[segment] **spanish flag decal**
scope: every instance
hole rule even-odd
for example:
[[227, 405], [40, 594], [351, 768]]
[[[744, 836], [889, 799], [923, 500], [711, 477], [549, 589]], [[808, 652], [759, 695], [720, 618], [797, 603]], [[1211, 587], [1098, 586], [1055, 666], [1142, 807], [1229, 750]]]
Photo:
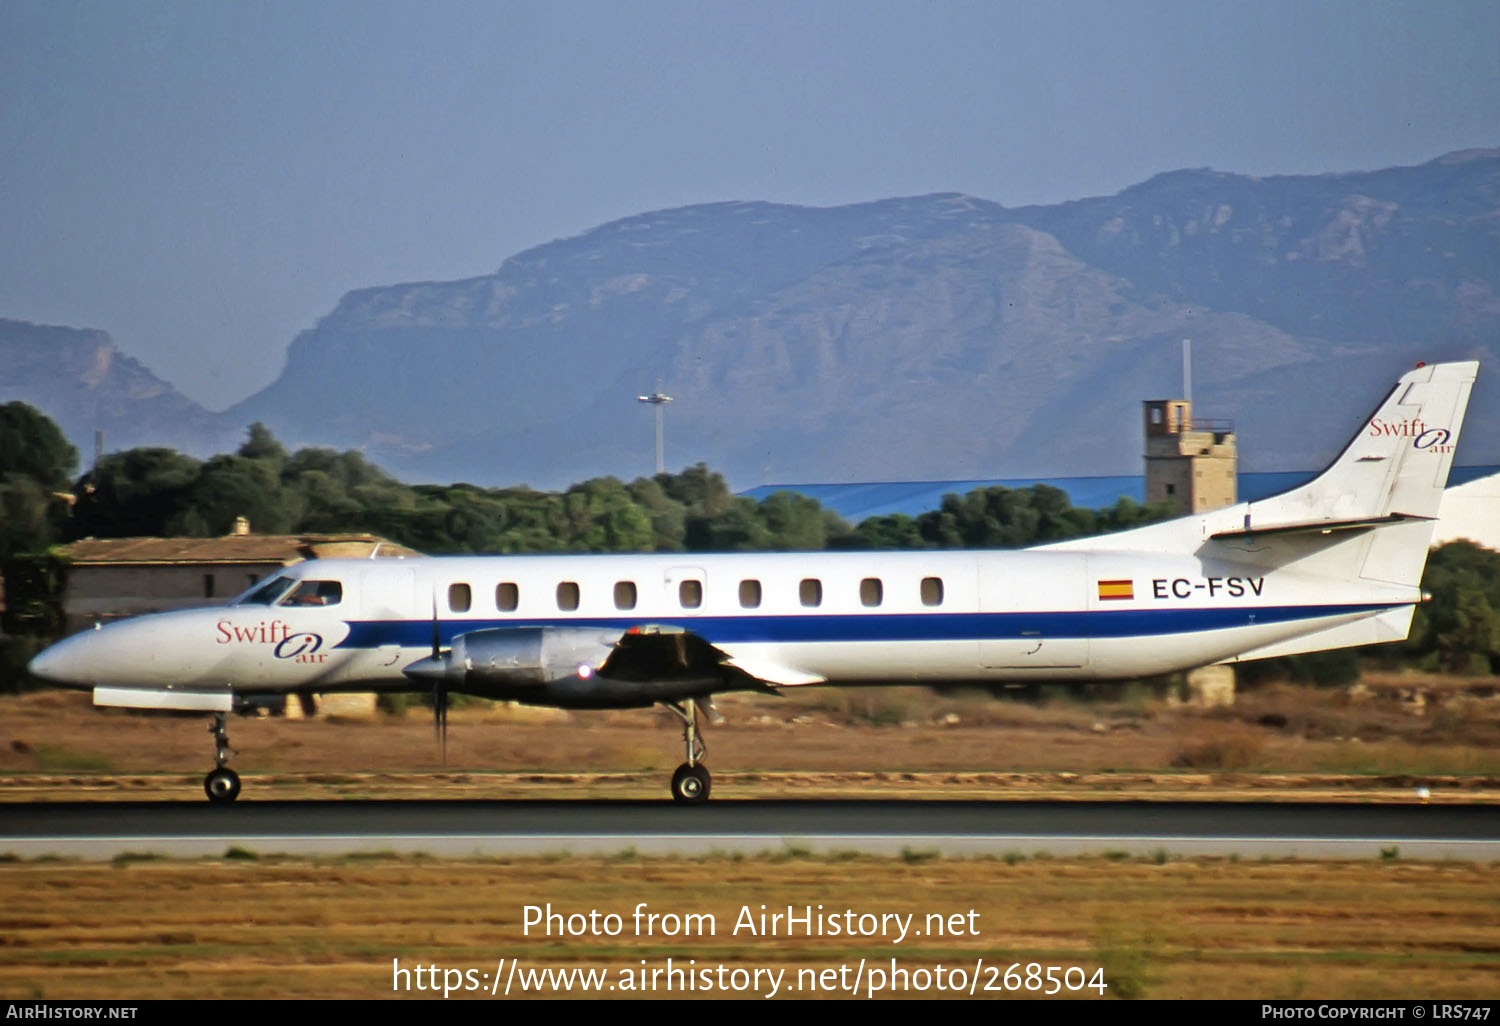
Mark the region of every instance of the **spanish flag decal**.
[[1134, 598], [1133, 587], [1133, 580], [1098, 580], [1098, 596], [1100, 600], [1130, 600]]

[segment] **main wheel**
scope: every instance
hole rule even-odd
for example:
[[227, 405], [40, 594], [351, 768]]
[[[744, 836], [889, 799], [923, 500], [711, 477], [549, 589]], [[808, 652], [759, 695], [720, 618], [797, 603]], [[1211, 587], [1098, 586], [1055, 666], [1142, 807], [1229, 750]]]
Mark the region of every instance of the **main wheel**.
[[209, 801], [218, 804], [225, 804], [235, 801], [241, 790], [241, 783], [237, 774], [231, 769], [221, 767], [207, 773], [204, 780], [204, 789]]
[[711, 780], [708, 770], [702, 765], [682, 764], [674, 773], [671, 784], [671, 789], [674, 799], [680, 802], [697, 803], [706, 801], [709, 797]]

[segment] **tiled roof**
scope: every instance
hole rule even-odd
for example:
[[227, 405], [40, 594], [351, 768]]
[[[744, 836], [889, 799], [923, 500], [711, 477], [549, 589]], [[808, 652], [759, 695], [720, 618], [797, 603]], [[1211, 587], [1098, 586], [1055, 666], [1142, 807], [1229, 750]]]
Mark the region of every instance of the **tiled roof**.
[[58, 548], [57, 552], [75, 564], [244, 564], [289, 563], [317, 557], [366, 556], [378, 545], [380, 556], [418, 556], [415, 551], [374, 535], [364, 534], [297, 535], [252, 535], [209, 538], [125, 538], [103, 539], [87, 538]]

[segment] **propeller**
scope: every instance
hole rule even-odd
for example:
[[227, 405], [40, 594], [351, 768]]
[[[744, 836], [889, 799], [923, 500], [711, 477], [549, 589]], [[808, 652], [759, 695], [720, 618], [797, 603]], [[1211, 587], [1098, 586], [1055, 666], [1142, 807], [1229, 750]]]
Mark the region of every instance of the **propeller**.
[[[435, 736], [441, 747], [442, 765], [446, 767], [448, 704], [446, 673], [439, 673], [432, 676], [432, 699], [434, 719]], [[431, 656], [434, 664], [441, 664], [440, 643], [440, 629], [436, 590], [432, 597], [432, 633]]]

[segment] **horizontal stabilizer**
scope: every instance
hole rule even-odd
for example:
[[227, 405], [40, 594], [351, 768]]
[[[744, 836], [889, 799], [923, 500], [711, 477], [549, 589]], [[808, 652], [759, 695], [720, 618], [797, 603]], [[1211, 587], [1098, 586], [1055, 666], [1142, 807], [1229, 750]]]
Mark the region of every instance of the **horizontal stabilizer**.
[[1334, 532], [1369, 529], [1419, 521], [1430, 521], [1436, 518], [1394, 513], [1386, 516], [1344, 520], [1326, 520], [1250, 526], [1250, 516], [1246, 516], [1246, 526], [1238, 530], [1217, 532], [1209, 536], [1214, 539], [1246, 539], [1258, 537], [1298, 534], [1329, 534]]

